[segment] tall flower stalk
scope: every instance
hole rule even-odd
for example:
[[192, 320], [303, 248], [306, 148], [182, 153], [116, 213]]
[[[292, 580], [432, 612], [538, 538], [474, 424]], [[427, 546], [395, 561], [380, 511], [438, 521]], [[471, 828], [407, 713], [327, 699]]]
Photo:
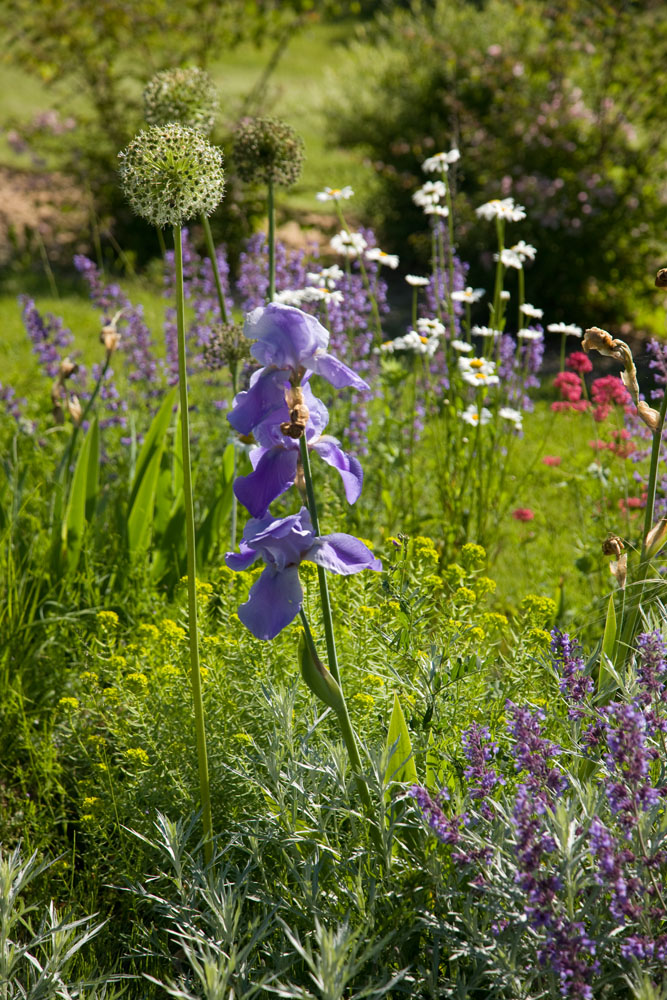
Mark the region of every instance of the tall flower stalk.
[[188, 616], [191, 686], [193, 699], [205, 856], [208, 861], [212, 856], [212, 816], [198, 642], [195, 527], [191, 468], [183, 277], [182, 225], [193, 217], [210, 215], [222, 198], [224, 186], [221, 151], [214, 147], [195, 129], [171, 123], [163, 126], [156, 125], [138, 135], [119, 156], [121, 180], [126, 194], [135, 211], [155, 226], [172, 226], [175, 250], [177, 338], [183, 462], [183, 478], [188, 574]]
[[269, 286], [268, 291], [268, 301], [273, 302], [275, 294], [275, 186], [291, 186], [299, 178], [303, 159], [303, 141], [291, 127], [278, 119], [269, 117], [243, 118], [236, 130], [234, 138], [234, 157], [240, 176], [249, 183], [261, 183], [266, 185], [267, 197]]
[[645, 584], [652, 560], [667, 539], [667, 525], [663, 517], [654, 524], [657, 481], [660, 451], [667, 409], [667, 392], [663, 392], [660, 410], [650, 407], [640, 396], [636, 370], [630, 349], [624, 341], [613, 338], [608, 332], [596, 327], [587, 330], [581, 345], [585, 351], [595, 350], [620, 362], [624, 366], [620, 376], [636, 407], [638, 416], [651, 431], [652, 439], [650, 466], [646, 492], [646, 503], [639, 561], [635, 581], [636, 591], [624, 618], [620, 641], [617, 648], [617, 660], [624, 662], [632, 654], [632, 646], [637, 630]]
[[[256, 341], [250, 351], [263, 366], [252, 376], [248, 390], [238, 394], [228, 418], [234, 429], [243, 434], [253, 432], [260, 445], [250, 457], [255, 471], [235, 482], [235, 492], [253, 515], [245, 529], [238, 553], [227, 553], [227, 566], [242, 571], [261, 557], [267, 565], [238, 611], [240, 619], [258, 639], [271, 640], [299, 614], [305, 631], [305, 646], [301, 655], [302, 675], [313, 692], [335, 712], [365, 808], [372, 818], [372, 800], [362, 776], [361, 757], [342, 689], [326, 570], [343, 576], [366, 569], [381, 570], [381, 564], [361, 541], [343, 533], [321, 535], [309, 453], [314, 450], [340, 473], [349, 502], [354, 502], [360, 494], [362, 474], [357, 458], [344, 453], [335, 439], [322, 434], [328, 419], [326, 408], [313, 394], [309, 384], [310, 374], [320, 375], [337, 388], [367, 389], [365, 381], [327, 351], [329, 335], [316, 318], [293, 307], [271, 304], [253, 311], [246, 320], [245, 334]], [[317, 566], [328, 669], [318, 658], [312, 631], [303, 608], [303, 593], [297, 572], [302, 561], [313, 561]], [[285, 518], [273, 518], [268, 509], [271, 502], [302, 477], [308, 506]], [[372, 824], [372, 838], [379, 844], [379, 830]]]

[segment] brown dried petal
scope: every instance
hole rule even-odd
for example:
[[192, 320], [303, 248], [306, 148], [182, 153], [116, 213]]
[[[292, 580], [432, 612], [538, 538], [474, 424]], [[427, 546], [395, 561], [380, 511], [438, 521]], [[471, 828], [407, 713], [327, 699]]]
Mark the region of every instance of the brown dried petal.
[[645, 543], [646, 556], [650, 559], [654, 557], [661, 549], [667, 540], [667, 517], [661, 517], [657, 523], [652, 527], [646, 536]]
[[638, 414], [641, 420], [648, 426], [651, 431], [655, 431], [659, 424], [659, 412], [643, 401], [639, 401], [636, 405]]
[[655, 280], [655, 285], [658, 287], [667, 287], [667, 268], [661, 268], [657, 273]]
[[624, 589], [625, 587], [627, 576], [627, 553], [623, 552], [617, 561], [610, 563], [610, 571], [615, 578], [620, 589]]

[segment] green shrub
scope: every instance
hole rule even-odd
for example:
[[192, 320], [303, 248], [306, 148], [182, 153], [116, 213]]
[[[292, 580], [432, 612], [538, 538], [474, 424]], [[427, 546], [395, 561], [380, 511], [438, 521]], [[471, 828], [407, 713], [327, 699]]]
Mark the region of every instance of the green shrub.
[[541, 4], [496, 0], [478, 7], [462, 0], [442, 0], [433, 7], [416, 4], [410, 14], [398, 13], [383, 22], [383, 33], [373, 26], [344, 69], [343, 96], [331, 109], [332, 141], [363, 150], [377, 168], [377, 183], [366, 207], [388, 246], [405, 252], [407, 243], [416, 258], [427, 257], [427, 224], [410, 195], [424, 181], [419, 164], [436, 151], [458, 145], [463, 157], [454, 179], [460, 256], [472, 263], [471, 283], [482, 284], [491, 264], [490, 248], [474, 233], [472, 207], [495, 197], [512, 196], [528, 210], [521, 236], [540, 247], [530, 280], [539, 290], [539, 305], [568, 322], [584, 314], [626, 320], [654, 282], [648, 280], [663, 227], [665, 110], [657, 87], [633, 85], [633, 80], [659, 80], [667, 46], [667, 27], [654, 3], [619, 11], [608, 4]]

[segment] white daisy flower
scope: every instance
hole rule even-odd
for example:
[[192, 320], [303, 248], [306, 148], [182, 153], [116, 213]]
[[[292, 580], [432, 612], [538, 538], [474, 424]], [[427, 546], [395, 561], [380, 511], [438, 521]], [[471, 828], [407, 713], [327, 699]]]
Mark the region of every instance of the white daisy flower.
[[355, 194], [353, 190], [349, 185], [339, 189], [337, 188], [325, 187], [324, 191], [318, 192], [315, 199], [321, 202], [347, 200]]
[[543, 335], [540, 331], [527, 328], [522, 328], [517, 333], [517, 338], [525, 340], [537, 340], [542, 339]]
[[420, 335], [440, 337], [445, 334], [445, 327], [438, 319], [432, 318], [419, 318], [417, 321], [417, 329]]
[[441, 152], [430, 157], [422, 163], [422, 170], [427, 173], [431, 173], [446, 172], [450, 166], [457, 162], [460, 158], [460, 153], [457, 148], [453, 148], [448, 152]]
[[273, 298], [273, 302], [279, 304], [291, 306], [299, 308], [306, 300], [307, 289], [300, 289], [294, 290], [290, 289], [286, 289], [276, 293]]
[[510, 297], [511, 297], [510, 292], [505, 290], [501, 290], [500, 295], [501, 300], [505, 301], [509, 301]]
[[377, 247], [375, 247], [366, 251], [365, 256], [367, 260], [380, 263], [382, 265], [386, 265], [392, 269], [396, 269], [399, 263], [399, 259], [397, 255], [389, 254]]
[[307, 302], [324, 302], [328, 305], [340, 305], [343, 301], [344, 297], [342, 292], [337, 290], [332, 290], [324, 286], [310, 286], [302, 291], [302, 301]]
[[472, 345], [464, 341], [456, 339], [451, 341], [451, 347], [455, 350], [460, 353], [470, 353], [473, 349]]
[[576, 325], [559, 322], [550, 324], [546, 327], [548, 331], [554, 333], [559, 333], [576, 337], [581, 339], [583, 331], [582, 328]]
[[473, 426], [488, 424], [492, 416], [491, 412], [488, 408], [484, 407], [480, 410], [476, 405], [472, 404], [466, 410], [461, 413], [461, 419], [465, 422]]
[[318, 287], [327, 288], [332, 291], [335, 288], [336, 284], [344, 275], [343, 271], [337, 264], [330, 267], [321, 269], [319, 272], [307, 272], [307, 279], [311, 285]]
[[462, 378], [464, 382], [477, 388], [495, 385], [499, 384], [499, 377], [493, 374], [489, 374], [479, 371], [471, 371], [462, 373]]
[[511, 407], [501, 407], [498, 412], [498, 414], [501, 418], [513, 423], [519, 428], [521, 428], [523, 416], [520, 411]]
[[458, 364], [459, 369], [462, 374], [472, 373], [473, 374], [493, 375], [495, 371], [495, 362], [483, 358], [475, 357], [473, 358], [458, 358]]
[[522, 259], [522, 261], [527, 259], [534, 260], [537, 252], [536, 248], [522, 240], [510, 248]]
[[428, 181], [412, 194], [412, 199], [415, 204], [424, 209], [437, 203], [446, 196], [447, 189], [445, 183], [441, 180], [436, 181]]
[[501, 264], [506, 268], [514, 268], [518, 270], [521, 270], [523, 266], [523, 261], [519, 254], [511, 249], [503, 249], [500, 254], [494, 252], [494, 261], [498, 262], [500, 260]]
[[342, 230], [331, 238], [330, 245], [333, 250], [343, 256], [351, 258], [355, 258], [366, 249], [367, 245], [366, 241], [361, 234]]
[[474, 289], [469, 286], [464, 289], [452, 292], [451, 297], [453, 301], [464, 302], [473, 304], [479, 301], [485, 293], [485, 290], [480, 288]]
[[524, 303], [521, 307], [520, 311], [527, 317], [532, 318], [539, 319], [543, 317], [543, 310], [535, 307], [528, 303]]
[[426, 277], [413, 275], [406, 275], [405, 279], [408, 284], [413, 287], [424, 287], [428, 285], [430, 281], [430, 279]]
[[502, 335], [502, 331], [490, 328], [486, 326], [474, 325], [471, 330], [472, 334], [480, 337], [497, 339]]
[[424, 206], [423, 211], [425, 215], [436, 215], [445, 218], [449, 216], [449, 208], [445, 205], [433, 203]]
[[526, 218], [526, 213], [523, 206], [516, 205], [513, 198], [506, 198], [504, 199], [494, 199], [480, 206], [476, 210], [476, 214], [482, 218], [489, 220], [498, 218], [508, 221], [520, 221]]

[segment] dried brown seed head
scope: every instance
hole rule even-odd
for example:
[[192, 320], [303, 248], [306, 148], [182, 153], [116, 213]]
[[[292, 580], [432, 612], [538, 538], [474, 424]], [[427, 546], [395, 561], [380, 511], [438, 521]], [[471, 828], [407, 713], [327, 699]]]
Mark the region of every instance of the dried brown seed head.
[[623, 540], [617, 535], [610, 534], [604, 541], [602, 544], [602, 551], [604, 555], [613, 555], [619, 557], [624, 548]]

